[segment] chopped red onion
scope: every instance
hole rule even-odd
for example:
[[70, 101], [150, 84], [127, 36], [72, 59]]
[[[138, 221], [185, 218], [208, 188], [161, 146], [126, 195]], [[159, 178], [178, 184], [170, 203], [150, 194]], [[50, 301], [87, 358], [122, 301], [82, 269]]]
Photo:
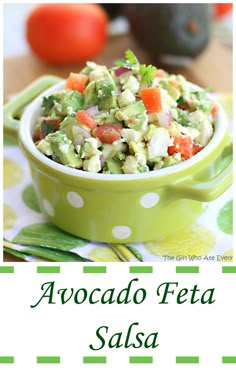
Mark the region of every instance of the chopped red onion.
[[73, 125], [72, 130], [73, 136], [76, 137], [77, 135], [81, 135], [84, 138], [90, 138], [91, 136], [91, 134], [85, 129], [84, 129], [78, 125]]
[[83, 137], [79, 135], [77, 136], [76, 137], [73, 143], [75, 146], [78, 145], [83, 145], [85, 141]]
[[95, 115], [99, 113], [98, 106], [96, 105], [92, 105], [94, 106], [91, 106], [85, 109], [87, 113], [92, 114], [90, 115]]
[[121, 75], [130, 71], [130, 69], [128, 68], [122, 67], [118, 67], [118, 68], [114, 70], [114, 72], [116, 76], [117, 77], [121, 76]]
[[103, 168], [105, 161], [106, 160], [104, 155], [103, 154], [100, 156], [100, 161], [102, 169]]
[[167, 109], [163, 110], [157, 113], [159, 123], [161, 127], [165, 127], [166, 128], [170, 127], [170, 125], [172, 121], [172, 113], [170, 109]]

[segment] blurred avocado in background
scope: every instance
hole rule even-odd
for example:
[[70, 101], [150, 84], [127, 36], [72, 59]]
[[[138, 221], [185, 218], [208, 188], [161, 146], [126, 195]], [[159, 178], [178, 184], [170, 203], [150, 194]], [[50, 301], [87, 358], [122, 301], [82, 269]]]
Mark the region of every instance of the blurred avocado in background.
[[103, 7], [106, 11], [110, 19], [111, 20], [112, 20], [121, 15], [122, 15], [122, 8], [124, 4], [118, 3], [100, 3], [99, 5]]
[[212, 20], [213, 18], [212, 5], [208, 3], [169, 3], [129, 4], [125, 3], [116, 5], [123, 5], [119, 10], [128, 19], [130, 26], [130, 30], [134, 38], [142, 49], [148, 53], [153, 63], [164, 66], [169, 65], [176, 66], [189, 64], [196, 57], [205, 49], [211, 37]]

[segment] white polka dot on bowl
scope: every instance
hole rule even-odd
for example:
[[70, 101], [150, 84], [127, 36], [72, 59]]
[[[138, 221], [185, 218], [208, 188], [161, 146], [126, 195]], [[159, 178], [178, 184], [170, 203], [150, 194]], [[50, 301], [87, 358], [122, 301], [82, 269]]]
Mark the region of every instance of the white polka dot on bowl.
[[54, 216], [55, 212], [52, 206], [48, 200], [44, 199], [43, 200], [43, 206], [47, 214], [52, 217]]
[[78, 193], [74, 192], [68, 192], [66, 197], [67, 197], [68, 202], [74, 207], [77, 208], [82, 208], [84, 205], [84, 201], [83, 199]]
[[115, 237], [115, 238], [120, 239], [124, 239], [128, 238], [131, 234], [132, 232], [130, 228], [131, 227], [125, 226], [115, 226], [112, 230], [112, 232]]
[[145, 208], [151, 208], [155, 206], [158, 202], [160, 197], [159, 196], [157, 193], [150, 192], [141, 197], [140, 202], [141, 206]]

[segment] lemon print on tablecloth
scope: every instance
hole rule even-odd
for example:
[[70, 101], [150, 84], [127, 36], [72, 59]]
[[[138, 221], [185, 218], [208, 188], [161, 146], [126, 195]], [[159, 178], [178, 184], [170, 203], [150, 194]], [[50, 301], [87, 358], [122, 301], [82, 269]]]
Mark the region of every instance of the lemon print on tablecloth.
[[160, 238], [155, 240], [156, 241], [145, 242], [144, 245], [148, 252], [157, 256], [186, 256], [190, 255], [201, 256], [205, 255], [211, 251], [214, 247], [216, 242], [215, 237], [212, 232], [202, 225], [196, 223], [186, 228], [164, 238]]
[[105, 246], [96, 246], [89, 252], [88, 257], [90, 259], [93, 261], [98, 262], [122, 262], [120, 259], [112, 249], [104, 245]]
[[4, 178], [4, 189], [9, 188], [18, 184], [23, 180], [24, 174], [24, 169], [15, 162], [9, 159], [4, 158], [3, 166], [4, 170], [3, 176]]
[[37, 246], [48, 247], [66, 251], [71, 251], [76, 248], [82, 247], [88, 243], [86, 240], [79, 238], [73, 236], [61, 230], [55, 226], [49, 223], [36, 223], [27, 226], [21, 229], [18, 234], [14, 237], [13, 242], [17, 244]]
[[4, 204], [3, 211], [4, 222], [3, 227], [4, 231], [8, 230], [13, 228], [16, 222], [17, 218], [17, 216], [13, 209], [8, 205], [6, 204]]
[[228, 234], [232, 234], [233, 232], [232, 220], [233, 218], [232, 214], [233, 212], [233, 202], [234, 201], [230, 200], [222, 207], [218, 214], [217, 218], [217, 222], [218, 226], [224, 233]]
[[228, 250], [222, 255], [225, 256], [232, 257], [233, 259], [233, 248], [232, 248]]
[[32, 184], [28, 184], [30, 185], [26, 186], [22, 193], [22, 199], [26, 205], [28, 207], [33, 210], [37, 212], [40, 212], [40, 209], [37, 197], [36, 196], [35, 191]]

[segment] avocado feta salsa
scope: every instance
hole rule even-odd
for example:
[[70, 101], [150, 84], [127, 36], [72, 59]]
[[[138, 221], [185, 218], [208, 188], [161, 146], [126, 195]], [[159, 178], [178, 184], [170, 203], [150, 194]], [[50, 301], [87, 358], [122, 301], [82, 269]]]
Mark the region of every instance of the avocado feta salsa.
[[186, 160], [195, 155], [207, 145], [213, 135], [214, 127], [214, 116], [218, 109], [217, 105], [207, 97], [207, 90], [195, 91], [191, 90], [182, 75], [174, 75], [150, 65], [140, 64], [137, 58], [131, 50], [127, 50], [124, 59], [117, 60], [111, 68], [91, 62], [87, 62], [86, 67], [79, 73], [71, 73], [65, 83], [64, 89], [43, 98], [42, 105], [43, 114], [36, 124], [33, 139], [38, 150], [51, 159], [63, 165], [89, 172], [111, 174], [127, 174], [142, 173], [168, 167]]

